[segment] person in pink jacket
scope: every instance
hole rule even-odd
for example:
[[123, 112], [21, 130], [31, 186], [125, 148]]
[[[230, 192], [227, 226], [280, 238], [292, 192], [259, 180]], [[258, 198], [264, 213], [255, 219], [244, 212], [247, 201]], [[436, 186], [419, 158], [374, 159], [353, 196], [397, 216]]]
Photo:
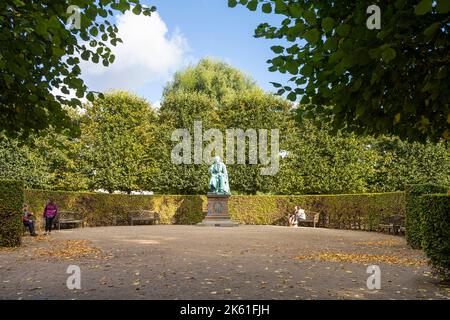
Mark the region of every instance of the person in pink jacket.
[[45, 220], [45, 235], [50, 235], [52, 230], [53, 222], [58, 213], [58, 207], [52, 198], [49, 198], [49, 199], [45, 207], [43, 215]]

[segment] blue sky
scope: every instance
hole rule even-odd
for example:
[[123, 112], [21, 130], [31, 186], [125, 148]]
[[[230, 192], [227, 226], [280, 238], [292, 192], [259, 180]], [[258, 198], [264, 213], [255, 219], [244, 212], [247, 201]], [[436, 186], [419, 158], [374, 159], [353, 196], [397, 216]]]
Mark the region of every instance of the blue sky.
[[240, 69], [255, 79], [262, 88], [268, 91], [274, 90], [269, 81], [286, 82], [290, 75], [269, 72], [266, 61], [274, 56], [269, 47], [278, 43], [273, 40], [257, 39], [253, 37], [255, 28], [262, 22], [268, 22], [278, 26], [283, 17], [273, 14], [269, 15], [258, 12], [251, 12], [244, 7], [228, 8], [226, 0], [157, 0], [153, 1], [144, 1], [145, 4], [157, 6], [158, 15], [152, 18], [152, 23], [132, 15], [118, 19], [119, 34], [124, 42], [124, 48], [117, 48], [116, 65], [107, 70], [100, 66], [86, 66], [82, 68], [84, 77], [90, 89], [95, 90], [124, 89], [133, 91], [153, 103], [157, 102], [161, 99], [162, 89], [174, 72], [205, 57], [218, 58]]

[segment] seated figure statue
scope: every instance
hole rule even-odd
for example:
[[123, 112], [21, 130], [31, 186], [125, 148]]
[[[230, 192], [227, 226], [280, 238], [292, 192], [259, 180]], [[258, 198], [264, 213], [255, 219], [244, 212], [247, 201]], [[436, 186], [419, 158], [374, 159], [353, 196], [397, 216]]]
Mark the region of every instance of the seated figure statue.
[[211, 166], [209, 170], [211, 174], [211, 176], [209, 184], [211, 193], [222, 194], [230, 194], [230, 190], [228, 180], [228, 176], [226, 167], [219, 156], [214, 157], [215, 161]]

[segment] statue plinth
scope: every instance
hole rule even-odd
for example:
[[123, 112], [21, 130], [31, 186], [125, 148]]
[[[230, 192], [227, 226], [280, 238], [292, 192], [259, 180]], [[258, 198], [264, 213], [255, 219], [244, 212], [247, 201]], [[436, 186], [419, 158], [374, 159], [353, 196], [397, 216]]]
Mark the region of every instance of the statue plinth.
[[229, 215], [228, 208], [228, 202], [230, 195], [226, 194], [208, 193], [207, 196], [208, 201], [207, 204], [207, 215], [203, 221], [197, 225], [201, 226], [205, 226], [228, 227], [234, 227], [239, 225], [233, 221]]

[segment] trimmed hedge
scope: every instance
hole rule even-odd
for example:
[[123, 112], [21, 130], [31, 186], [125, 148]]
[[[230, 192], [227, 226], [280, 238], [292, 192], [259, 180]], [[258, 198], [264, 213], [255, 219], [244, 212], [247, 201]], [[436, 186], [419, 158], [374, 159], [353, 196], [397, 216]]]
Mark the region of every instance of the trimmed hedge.
[[161, 215], [161, 224], [189, 224], [200, 222], [203, 218], [203, 212], [206, 207], [206, 197], [196, 196], [155, 196], [133, 195], [93, 193], [85, 192], [61, 192], [37, 190], [25, 190], [25, 202], [30, 205], [30, 209], [38, 217], [42, 216], [45, 205], [49, 197], [53, 198], [61, 210], [76, 211], [81, 213], [85, 218], [88, 226], [105, 226], [124, 225], [128, 224], [127, 210], [153, 210], [158, 211]]
[[24, 195], [23, 192], [23, 185], [21, 182], [5, 180], [0, 180], [0, 246], [5, 246], [9, 247], [18, 246], [21, 244], [21, 238], [23, 229], [20, 212], [22, 208]]
[[420, 197], [425, 194], [447, 193], [448, 188], [444, 186], [429, 184], [419, 184], [415, 185], [410, 185], [406, 187], [406, 215], [405, 220], [406, 234], [406, 238], [407, 242], [412, 248], [419, 249], [421, 248], [422, 237], [422, 233], [421, 228], [422, 223], [420, 218], [421, 214], [421, 205], [420, 207], [421, 198]]
[[[229, 204], [230, 215], [237, 222], [243, 224], [287, 225], [287, 215], [292, 212], [295, 205], [299, 205], [307, 209], [322, 212], [320, 226], [338, 228], [369, 230], [376, 230], [379, 222], [382, 217], [397, 214], [403, 215], [405, 211], [404, 198], [404, 193], [385, 193], [381, 194], [324, 195], [300, 196], [231, 196]], [[61, 209], [78, 211], [84, 215], [89, 226], [124, 225], [128, 223], [126, 214], [127, 210], [145, 209], [158, 211], [161, 215], [161, 224], [194, 224], [202, 221], [206, 213], [207, 201], [206, 196], [159, 195], [151, 196], [125, 195], [117, 195], [94, 193], [60, 192], [33, 190], [25, 190], [25, 199], [35, 214], [40, 215], [49, 196], [53, 197]]]
[[230, 215], [238, 222], [244, 224], [266, 224], [287, 225], [287, 215], [292, 212], [295, 205], [299, 205], [303, 208], [322, 213], [318, 226], [342, 229], [353, 229], [373, 231], [377, 229], [381, 219], [386, 216], [395, 215], [404, 215], [405, 211], [404, 193], [383, 193], [381, 194], [321, 195], [279, 196], [232, 196], [229, 203], [230, 211]]
[[450, 195], [446, 194], [439, 195], [423, 195], [420, 200], [422, 228], [422, 247], [428, 257], [429, 257], [431, 266], [441, 275], [447, 280], [450, 280]]

